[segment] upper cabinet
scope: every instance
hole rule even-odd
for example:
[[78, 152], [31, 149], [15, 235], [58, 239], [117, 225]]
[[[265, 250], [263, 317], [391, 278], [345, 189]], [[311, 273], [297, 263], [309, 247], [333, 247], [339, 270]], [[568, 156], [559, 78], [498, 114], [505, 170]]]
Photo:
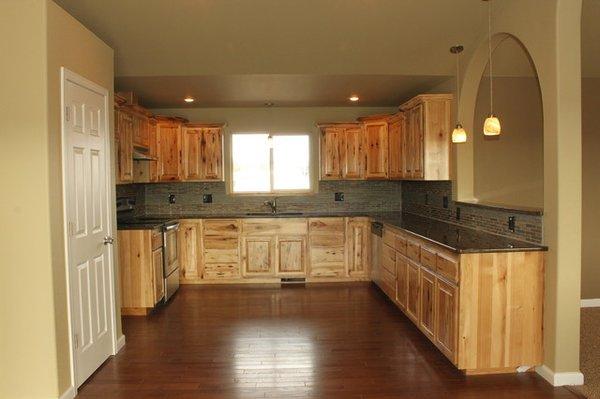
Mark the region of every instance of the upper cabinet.
[[223, 144], [222, 125], [189, 124], [183, 127], [183, 160], [184, 180], [191, 181], [218, 181], [223, 180]]
[[183, 176], [182, 157], [182, 122], [172, 118], [158, 118], [157, 131], [158, 181], [177, 181], [182, 180]]
[[428, 94], [415, 97], [400, 107], [406, 117], [406, 121], [405, 164], [404, 178], [420, 180], [450, 180], [450, 175], [451, 115], [451, 104], [452, 96], [443, 94]]
[[382, 179], [395, 180], [449, 180], [451, 121], [451, 95], [441, 94], [418, 95], [401, 106], [400, 111], [392, 115], [378, 115], [359, 118], [357, 123], [342, 123], [320, 124], [321, 133], [320, 142], [320, 180]]
[[121, 109], [117, 108], [115, 111], [115, 133], [116, 161], [117, 162], [116, 169], [116, 175], [117, 184], [128, 183], [132, 183], [134, 179], [133, 164], [133, 145], [132, 141], [133, 137], [133, 127], [134, 125], [132, 115]]

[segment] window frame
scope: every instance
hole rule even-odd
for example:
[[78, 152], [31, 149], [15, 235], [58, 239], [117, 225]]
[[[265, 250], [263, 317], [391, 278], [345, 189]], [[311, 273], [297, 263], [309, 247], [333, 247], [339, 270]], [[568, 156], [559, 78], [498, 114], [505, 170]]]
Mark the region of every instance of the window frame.
[[[238, 196], [270, 196], [274, 195], [279, 196], [306, 195], [314, 194], [316, 186], [314, 176], [315, 171], [313, 164], [314, 155], [313, 152], [313, 135], [309, 132], [280, 132], [274, 133], [266, 131], [239, 131], [230, 133], [228, 146], [229, 172], [227, 175], [227, 188], [228, 194]], [[269, 161], [270, 191], [256, 191], [240, 192], [234, 191], [233, 170], [234, 161], [233, 158], [233, 135], [243, 135], [245, 134], [263, 134], [271, 138], [275, 136], [306, 136], [308, 139], [308, 173], [309, 187], [306, 189], [281, 189], [277, 190], [273, 189], [274, 179], [274, 166], [273, 147], [271, 146], [269, 150]]]

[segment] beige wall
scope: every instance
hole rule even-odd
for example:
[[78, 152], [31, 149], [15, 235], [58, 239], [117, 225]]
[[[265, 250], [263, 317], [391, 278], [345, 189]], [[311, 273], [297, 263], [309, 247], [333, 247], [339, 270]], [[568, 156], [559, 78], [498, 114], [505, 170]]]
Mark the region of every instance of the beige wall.
[[[493, 46], [497, 45], [509, 34], [518, 38], [529, 52], [537, 70], [542, 94], [544, 127], [544, 240], [550, 249], [546, 255], [544, 316], [544, 371], [550, 373], [579, 372], [579, 343], [581, 276], [581, 63], [581, 0], [557, 0], [541, 2], [537, 0], [504, 0], [502, 9], [494, 14], [493, 27], [494, 31]], [[486, 67], [488, 41], [483, 37], [469, 61], [462, 80], [462, 97], [460, 112], [467, 132], [476, 130], [473, 124], [477, 94], [481, 76]], [[474, 196], [474, 146], [472, 139], [464, 145], [456, 146], [453, 172], [455, 193], [458, 199], [472, 200]]]
[[5, 95], [0, 97], [0, 115], [3, 121], [0, 150], [0, 168], [6, 194], [0, 206], [0, 215], [10, 229], [0, 230], [3, 257], [10, 260], [10, 267], [2, 267], [0, 327], [0, 398], [57, 398], [71, 385], [67, 312], [67, 301], [62, 210], [60, 103], [60, 66], [64, 65], [105, 87], [113, 89], [113, 51], [49, 0], [5, 0], [0, 3], [0, 34], [5, 40], [0, 41], [0, 52], [9, 62], [0, 62], [0, 86]]
[[318, 175], [318, 160], [319, 130], [315, 125], [320, 122], [350, 122], [355, 121], [357, 117], [368, 115], [392, 113], [397, 111], [397, 107], [297, 107], [291, 108], [281, 107], [263, 108], [198, 108], [176, 109], [156, 109], [152, 110], [155, 114], [162, 115], [182, 116], [193, 122], [226, 122], [225, 135], [225, 154], [226, 176], [230, 173], [229, 163], [230, 159], [230, 132], [248, 132], [297, 133], [311, 133], [311, 170], [314, 185]]
[[582, 83], [582, 129], [583, 151], [583, 195], [582, 226], [583, 230], [582, 239], [582, 291], [581, 295], [583, 299], [589, 299], [600, 298], [600, 230], [597, 225], [600, 220], [600, 94], [600, 78], [583, 78]]
[[474, 143], [474, 196], [480, 202], [539, 208], [543, 208], [543, 121], [541, 96], [537, 77], [494, 77], [494, 111], [500, 118], [502, 126], [502, 133], [500, 137], [485, 137], [482, 132], [483, 124], [490, 112], [489, 89], [489, 76], [482, 77], [476, 102], [473, 137]]

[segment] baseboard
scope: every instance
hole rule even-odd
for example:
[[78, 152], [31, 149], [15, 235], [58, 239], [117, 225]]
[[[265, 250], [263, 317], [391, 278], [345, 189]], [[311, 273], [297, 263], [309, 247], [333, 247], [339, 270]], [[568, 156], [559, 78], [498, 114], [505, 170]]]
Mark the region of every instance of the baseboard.
[[556, 387], [568, 385], [572, 386], [577, 385], [584, 385], [584, 375], [580, 372], [563, 372], [557, 373], [545, 365], [543, 365], [536, 368], [536, 372], [552, 385]]
[[60, 395], [59, 399], [72, 399], [76, 397], [77, 393], [77, 391], [74, 386], [70, 386], [62, 395]]
[[581, 306], [582, 308], [593, 307], [600, 307], [600, 298], [596, 298], [592, 299], [582, 299], [581, 302]]
[[126, 340], [125, 335], [121, 335], [118, 339], [117, 342], [116, 353], [120, 352], [121, 349], [125, 346], [126, 342]]

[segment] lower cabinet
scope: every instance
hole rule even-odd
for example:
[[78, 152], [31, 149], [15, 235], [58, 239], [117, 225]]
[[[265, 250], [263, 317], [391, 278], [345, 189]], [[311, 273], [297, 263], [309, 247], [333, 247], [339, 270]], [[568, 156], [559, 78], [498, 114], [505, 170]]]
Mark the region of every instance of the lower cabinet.
[[164, 296], [162, 233], [158, 230], [119, 230], [117, 235], [119, 258], [120, 290], [121, 296], [121, 315], [147, 315]]
[[203, 271], [202, 264], [201, 241], [202, 225], [200, 220], [181, 220], [178, 235], [179, 250], [178, 254], [180, 265], [180, 282], [193, 282], [201, 279]]
[[308, 276], [312, 278], [339, 278], [344, 277], [346, 268], [346, 239], [345, 230], [346, 230], [344, 218], [310, 218], [308, 221], [308, 228], [309, 250], [310, 263]]
[[419, 274], [420, 272], [420, 267], [412, 261], [407, 261], [407, 291], [406, 310], [406, 314], [417, 324], [419, 320], [420, 298], [419, 282], [420, 278]]
[[348, 276], [367, 277], [369, 273], [370, 253], [370, 218], [357, 218], [348, 218], [346, 224], [346, 241], [347, 245], [346, 252], [348, 258], [347, 260]]
[[242, 268], [244, 277], [264, 277], [274, 275], [275, 269], [275, 258], [274, 254], [275, 250], [275, 237], [269, 236], [246, 236], [242, 238]]
[[277, 236], [277, 275], [284, 277], [304, 276], [306, 272], [306, 236]]
[[397, 252], [396, 257], [396, 301], [401, 309], [406, 310], [407, 303], [408, 281], [408, 259]]
[[458, 319], [458, 288], [455, 286], [437, 277], [436, 281], [434, 302], [435, 304], [435, 343], [438, 347], [452, 362], [456, 362], [456, 354]]

